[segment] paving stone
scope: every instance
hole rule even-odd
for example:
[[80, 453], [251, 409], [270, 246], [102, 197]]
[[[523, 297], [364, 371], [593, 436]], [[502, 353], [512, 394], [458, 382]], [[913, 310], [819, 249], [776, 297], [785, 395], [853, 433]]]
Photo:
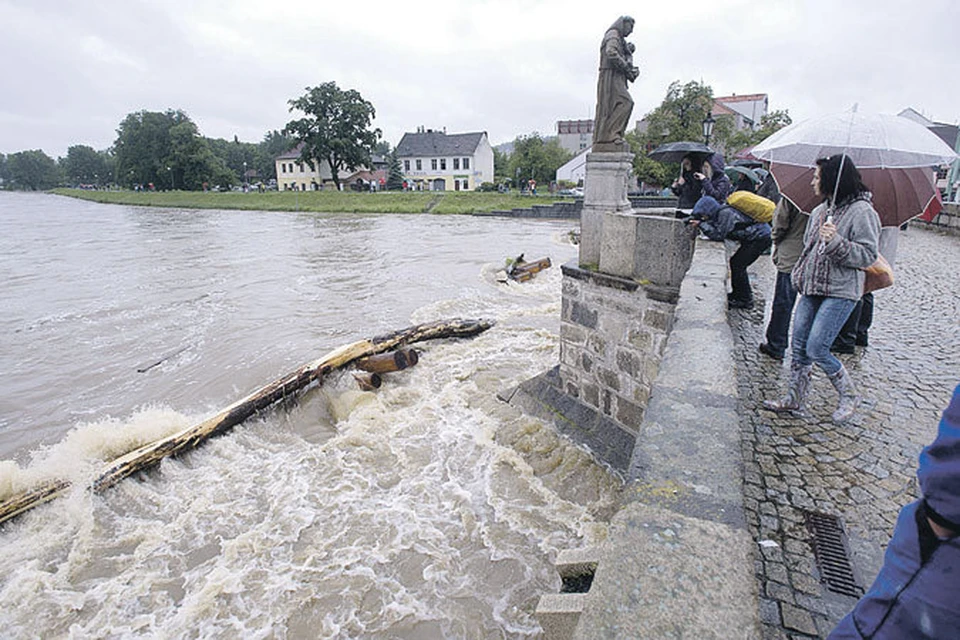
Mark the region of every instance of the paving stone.
[[[776, 274], [768, 258], [762, 258], [749, 268], [757, 306], [750, 312], [727, 314], [734, 339], [744, 470], [744, 489], [748, 530], [754, 535], [776, 540], [783, 547], [761, 549], [760, 602], [764, 638], [824, 637], [843, 614], [835, 603], [826, 607], [823, 588], [815, 578], [815, 567], [802, 510], [818, 511], [840, 516], [848, 532], [854, 531], [862, 544], [875, 544], [875, 557], [881, 556], [901, 507], [918, 496], [916, 478], [917, 456], [935, 432], [940, 414], [949, 401], [960, 365], [960, 324], [945, 320], [960, 317], [960, 296], [956, 295], [956, 274], [960, 272], [960, 239], [910, 227], [900, 235], [896, 265], [897, 285], [875, 296], [876, 311], [870, 333], [870, 346], [842, 358], [865, 399], [853, 421], [843, 426], [834, 425], [829, 417], [836, 404], [836, 393], [823, 374], [815, 368], [808, 404], [810, 416], [801, 420], [760, 410], [762, 401], [782, 394], [789, 363], [775, 363], [758, 355], [757, 347], [765, 338], [764, 310], [768, 311]], [[773, 622], [771, 612], [779, 607], [781, 619]], [[877, 567], [858, 567], [871, 574]]]

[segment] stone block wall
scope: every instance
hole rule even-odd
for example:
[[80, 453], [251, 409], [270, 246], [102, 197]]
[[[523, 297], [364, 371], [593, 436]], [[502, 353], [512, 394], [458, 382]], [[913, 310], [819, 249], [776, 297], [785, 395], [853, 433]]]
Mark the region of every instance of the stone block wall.
[[646, 288], [632, 280], [585, 270], [571, 263], [563, 266], [564, 277], [562, 290], [560, 376], [563, 391], [609, 417], [633, 436], [637, 435], [674, 319], [677, 295], [655, 287]]

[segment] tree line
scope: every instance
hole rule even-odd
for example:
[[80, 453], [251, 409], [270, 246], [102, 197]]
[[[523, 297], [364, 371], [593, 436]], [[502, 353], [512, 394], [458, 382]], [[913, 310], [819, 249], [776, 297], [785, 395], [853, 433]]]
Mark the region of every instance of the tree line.
[[[204, 188], [228, 188], [238, 183], [276, 179], [276, 156], [298, 147], [298, 160], [313, 167], [328, 166], [335, 184], [340, 185], [340, 173], [370, 166], [373, 153], [388, 157], [387, 188], [402, 188], [403, 179], [398, 159], [378, 128], [371, 128], [375, 107], [355, 90], [342, 90], [332, 81], [314, 87], [307, 87], [304, 95], [288, 101], [289, 111], [297, 116], [281, 129], [267, 132], [259, 143], [206, 138], [184, 111], [171, 109], [164, 112], [139, 111], [127, 115], [118, 126], [116, 140], [108, 150], [97, 150], [85, 145], [69, 146], [66, 156], [55, 160], [40, 150], [27, 150], [0, 157], [0, 179], [5, 188], [43, 190], [62, 185], [117, 186], [131, 188], [152, 186], [157, 189], [198, 190]], [[634, 172], [637, 178], [651, 184], [666, 185], [677, 169], [649, 159], [646, 154], [660, 144], [682, 140], [702, 140], [702, 122], [713, 106], [712, 87], [696, 81], [671, 84], [661, 105], [644, 116], [646, 131], [631, 131], [626, 136], [635, 155]], [[519, 187], [531, 179], [542, 185], [554, 182], [557, 169], [574, 156], [560, 146], [559, 139], [534, 133], [515, 138], [511, 154], [494, 150], [496, 183]], [[787, 111], [775, 111], [763, 117], [758, 130], [737, 131], [732, 116], [717, 116], [712, 138], [713, 147], [730, 152], [755, 144], [791, 121]]]

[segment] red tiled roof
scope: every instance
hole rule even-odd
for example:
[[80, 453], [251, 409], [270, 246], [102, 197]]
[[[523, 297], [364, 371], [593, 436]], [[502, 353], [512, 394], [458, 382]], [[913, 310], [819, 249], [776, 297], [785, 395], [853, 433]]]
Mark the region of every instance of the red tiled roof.
[[731, 102], [754, 101], [765, 99], [767, 94], [760, 93], [758, 94], [753, 94], [737, 95], [717, 97], [714, 98], [715, 101], [726, 102]]

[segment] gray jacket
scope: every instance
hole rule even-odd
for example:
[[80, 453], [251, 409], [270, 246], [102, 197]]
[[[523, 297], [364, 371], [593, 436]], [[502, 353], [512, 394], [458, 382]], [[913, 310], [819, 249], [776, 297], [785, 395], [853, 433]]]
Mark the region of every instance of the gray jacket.
[[800, 255], [804, 245], [803, 239], [809, 215], [802, 211], [791, 201], [787, 198], [781, 198], [776, 207], [771, 224], [773, 245], [772, 260], [778, 271], [785, 273], [791, 273]]
[[880, 229], [880, 221], [867, 196], [841, 206], [833, 211], [833, 220], [838, 232], [828, 244], [822, 245], [819, 235], [820, 228], [826, 219], [828, 204], [823, 203], [814, 209], [809, 218], [804, 238], [804, 248], [792, 272], [792, 283], [801, 295], [815, 295], [858, 300], [863, 296], [864, 269], [877, 260]]

